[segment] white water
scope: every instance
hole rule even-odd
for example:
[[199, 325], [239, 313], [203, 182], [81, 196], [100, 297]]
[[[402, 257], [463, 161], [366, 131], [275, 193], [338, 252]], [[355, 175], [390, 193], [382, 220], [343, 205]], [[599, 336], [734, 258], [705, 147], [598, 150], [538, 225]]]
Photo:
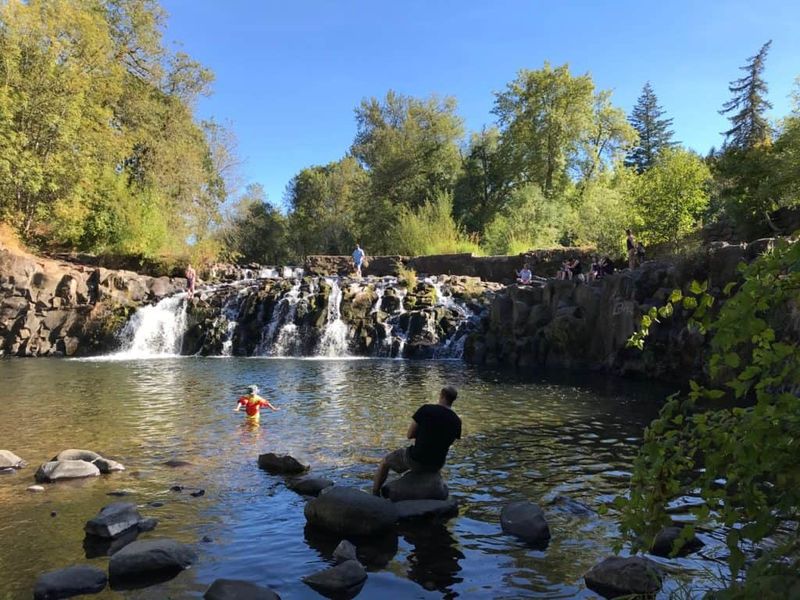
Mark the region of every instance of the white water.
[[348, 355], [348, 328], [345, 322], [341, 318], [341, 310], [342, 292], [338, 280], [331, 278], [326, 278], [326, 282], [332, 287], [328, 297], [327, 318], [326, 324], [316, 353], [318, 356], [339, 357]]
[[[270, 322], [262, 335], [257, 353], [261, 355], [283, 356], [286, 349], [288, 337], [296, 332], [294, 323], [300, 292], [300, 281], [295, 281], [292, 287], [274, 308]], [[282, 345], [278, 345], [283, 336]]]
[[114, 354], [111, 358], [126, 359], [134, 359], [173, 356], [180, 354], [184, 334], [186, 327], [186, 293], [182, 293], [163, 299], [154, 305], [144, 306], [138, 309], [125, 326], [120, 335], [123, 344], [120, 352]]

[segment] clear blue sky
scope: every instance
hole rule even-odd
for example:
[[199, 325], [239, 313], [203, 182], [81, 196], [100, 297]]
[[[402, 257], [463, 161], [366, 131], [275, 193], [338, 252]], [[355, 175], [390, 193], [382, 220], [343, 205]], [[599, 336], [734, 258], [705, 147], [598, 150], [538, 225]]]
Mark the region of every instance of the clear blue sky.
[[348, 150], [355, 132], [353, 110], [364, 97], [382, 96], [389, 89], [420, 97], [433, 93], [455, 96], [467, 130], [476, 130], [492, 122], [493, 92], [501, 90], [521, 68], [539, 69], [546, 59], [555, 65], [569, 63], [574, 73], [590, 72], [599, 88], [613, 90], [614, 103], [629, 112], [646, 80], [651, 81], [662, 105], [674, 119], [676, 138], [703, 153], [720, 144], [727, 121], [716, 112], [728, 97], [727, 83], [741, 74], [737, 69], [769, 39], [774, 40], [765, 71], [776, 118], [789, 112], [789, 94], [800, 69], [800, 2], [795, 0], [677, 1], [553, 0], [549, 2], [513, 0], [408, 0], [388, 2], [359, 0], [163, 0], [169, 16], [165, 42], [176, 43], [215, 72], [214, 95], [199, 102], [198, 114], [231, 124], [238, 138], [244, 179], [263, 184], [271, 201], [279, 204], [289, 179], [305, 166], [337, 160]]

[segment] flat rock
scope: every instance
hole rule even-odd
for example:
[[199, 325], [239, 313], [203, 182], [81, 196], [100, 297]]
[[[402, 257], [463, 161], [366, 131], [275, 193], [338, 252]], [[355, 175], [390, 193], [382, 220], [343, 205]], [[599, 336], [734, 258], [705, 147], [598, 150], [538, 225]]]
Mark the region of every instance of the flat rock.
[[163, 576], [173, 576], [192, 565], [198, 558], [191, 546], [169, 539], [136, 540], [113, 554], [109, 562], [109, 575], [112, 586], [126, 585], [137, 580], [147, 580], [156, 576], [163, 581]]
[[310, 477], [310, 476], [288, 482], [287, 485], [290, 489], [302, 495], [313, 496], [318, 496], [322, 490], [326, 489], [334, 485], [333, 481], [329, 479], [320, 477]]
[[449, 496], [447, 500], [408, 500], [395, 503], [400, 520], [405, 520], [419, 518], [446, 518], [458, 515], [458, 502], [453, 498]]
[[277, 455], [273, 453], [265, 453], [258, 456], [258, 467], [272, 474], [297, 474], [302, 473], [308, 470], [309, 466], [301, 463], [293, 457], [288, 455]]
[[662, 585], [663, 575], [658, 567], [654, 562], [640, 556], [628, 557], [611, 556], [605, 559], [593, 567], [584, 577], [587, 587], [606, 598], [613, 598], [630, 595], [647, 595], [652, 596], [660, 590]]
[[356, 548], [352, 543], [347, 540], [343, 540], [335, 547], [333, 554], [333, 559], [336, 564], [340, 564], [349, 560], [357, 560], [357, 553]]
[[0, 450], [0, 469], [4, 469], [8, 468], [13, 469], [19, 469], [23, 467], [27, 464], [24, 460], [15, 454], [7, 450]]
[[31, 485], [26, 488], [27, 491], [36, 493], [37, 492], [44, 492], [45, 490], [44, 486], [38, 485]]
[[343, 595], [353, 597], [359, 592], [367, 578], [367, 573], [363, 566], [356, 560], [347, 560], [345, 562], [303, 578], [303, 582], [322, 595], [339, 597]]
[[35, 475], [36, 481], [40, 483], [69, 479], [91, 477], [95, 477], [101, 475], [98, 467], [91, 463], [81, 460], [62, 460], [58, 461], [52, 461], [42, 464], [37, 471]]
[[280, 600], [280, 596], [276, 593], [268, 588], [257, 585], [253, 583], [239, 580], [227, 579], [216, 579], [206, 591], [203, 596], [204, 600]]
[[393, 502], [397, 502], [409, 500], [446, 500], [449, 495], [448, 488], [439, 472], [420, 472], [408, 471], [400, 477], [385, 484], [380, 493]]
[[103, 538], [115, 538], [120, 536], [132, 528], [138, 528], [139, 524], [142, 520], [141, 516], [133, 503], [121, 502], [116, 502], [103, 507], [99, 513], [85, 524], [84, 531], [88, 534]]
[[309, 525], [343, 536], [367, 536], [379, 534], [391, 529], [398, 520], [398, 512], [393, 503], [354, 488], [334, 486], [306, 504], [304, 512]]
[[[662, 557], [672, 557], [672, 552], [675, 542], [681, 535], [683, 528], [679, 526], [670, 526], [662, 529], [656, 536], [650, 550], [651, 554]], [[698, 551], [706, 545], [699, 539], [693, 535], [681, 545], [676, 554], [679, 557], [683, 557]]]
[[503, 531], [533, 545], [546, 545], [551, 536], [548, 524], [540, 507], [533, 503], [526, 501], [518, 501], [506, 505], [502, 510], [500, 518]]
[[97, 459], [102, 458], [100, 454], [89, 450], [77, 449], [67, 449], [61, 451], [51, 459], [51, 461], [74, 460], [82, 460], [88, 462], [92, 462]]
[[34, 600], [53, 600], [82, 595], [99, 593], [106, 587], [108, 579], [104, 570], [93, 566], [85, 565], [78, 565], [48, 572], [39, 576], [34, 587]]

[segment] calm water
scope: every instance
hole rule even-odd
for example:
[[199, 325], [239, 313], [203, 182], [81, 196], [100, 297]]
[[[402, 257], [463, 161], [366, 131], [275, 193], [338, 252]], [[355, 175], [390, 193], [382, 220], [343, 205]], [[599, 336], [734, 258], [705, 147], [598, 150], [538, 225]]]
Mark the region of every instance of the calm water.
[[[340, 361], [178, 358], [146, 361], [98, 362], [38, 359], [0, 361], [0, 445], [29, 461], [30, 466], [17, 474], [0, 476], [0, 598], [29, 598], [36, 576], [42, 571], [86, 562], [104, 567], [108, 559], [84, 557], [82, 524], [112, 499], [107, 492], [128, 489], [143, 514], [161, 519], [156, 531], [145, 536], [168, 536], [196, 545], [199, 563], [167, 584], [136, 591], [106, 591], [97, 598], [199, 598], [209, 583], [219, 577], [241, 578], [271, 586], [285, 599], [319, 597], [299, 579], [328, 565], [333, 542], [304, 534], [303, 499], [255, 465], [259, 452], [292, 453], [312, 464], [314, 474], [327, 476], [342, 484], [368, 487], [375, 463], [385, 451], [401, 446], [411, 413], [422, 403], [433, 400], [443, 383], [455, 384], [462, 391], [456, 406], [464, 422], [464, 439], [453, 448], [445, 474], [462, 514], [442, 525], [400, 528], [398, 536], [365, 551], [370, 576], [359, 598], [594, 598], [583, 586], [582, 574], [609, 552], [616, 531], [613, 516], [577, 517], [547, 508], [553, 539], [546, 551], [534, 551], [501, 533], [498, 516], [504, 501], [527, 498], [542, 503], [557, 495], [566, 495], [595, 509], [626, 488], [627, 476], [644, 425], [653, 417], [664, 391], [648, 386], [631, 387], [609, 380], [588, 381], [575, 374], [521, 381], [507, 374], [474, 370], [458, 363], [357, 360]], [[91, 449], [126, 464], [125, 472], [88, 480], [49, 485], [41, 495], [26, 492], [38, 464], [69, 447]], [[263, 415], [260, 428], [250, 429], [233, 409], [244, 384], [256, 383], [283, 410]], [[713, 564], [712, 560], [674, 561], [667, 591], [681, 585], [687, 571], [696, 575]], [[203, 497], [169, 491], [176, 484], [205, 489]], [[169, 458], [189, 461], [191, 466], [173, 469], [164, 465]]]

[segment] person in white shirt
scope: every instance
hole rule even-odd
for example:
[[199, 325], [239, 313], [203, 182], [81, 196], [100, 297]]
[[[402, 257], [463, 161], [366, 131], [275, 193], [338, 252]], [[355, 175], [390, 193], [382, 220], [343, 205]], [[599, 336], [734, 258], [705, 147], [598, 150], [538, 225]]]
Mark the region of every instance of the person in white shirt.
[[533, 276], [528, 264], [526, 263], [523, 268], [523, 269], [517, 272], [517, 282], [521, 284], [525, 284], [526, 285], [531, 283]]

